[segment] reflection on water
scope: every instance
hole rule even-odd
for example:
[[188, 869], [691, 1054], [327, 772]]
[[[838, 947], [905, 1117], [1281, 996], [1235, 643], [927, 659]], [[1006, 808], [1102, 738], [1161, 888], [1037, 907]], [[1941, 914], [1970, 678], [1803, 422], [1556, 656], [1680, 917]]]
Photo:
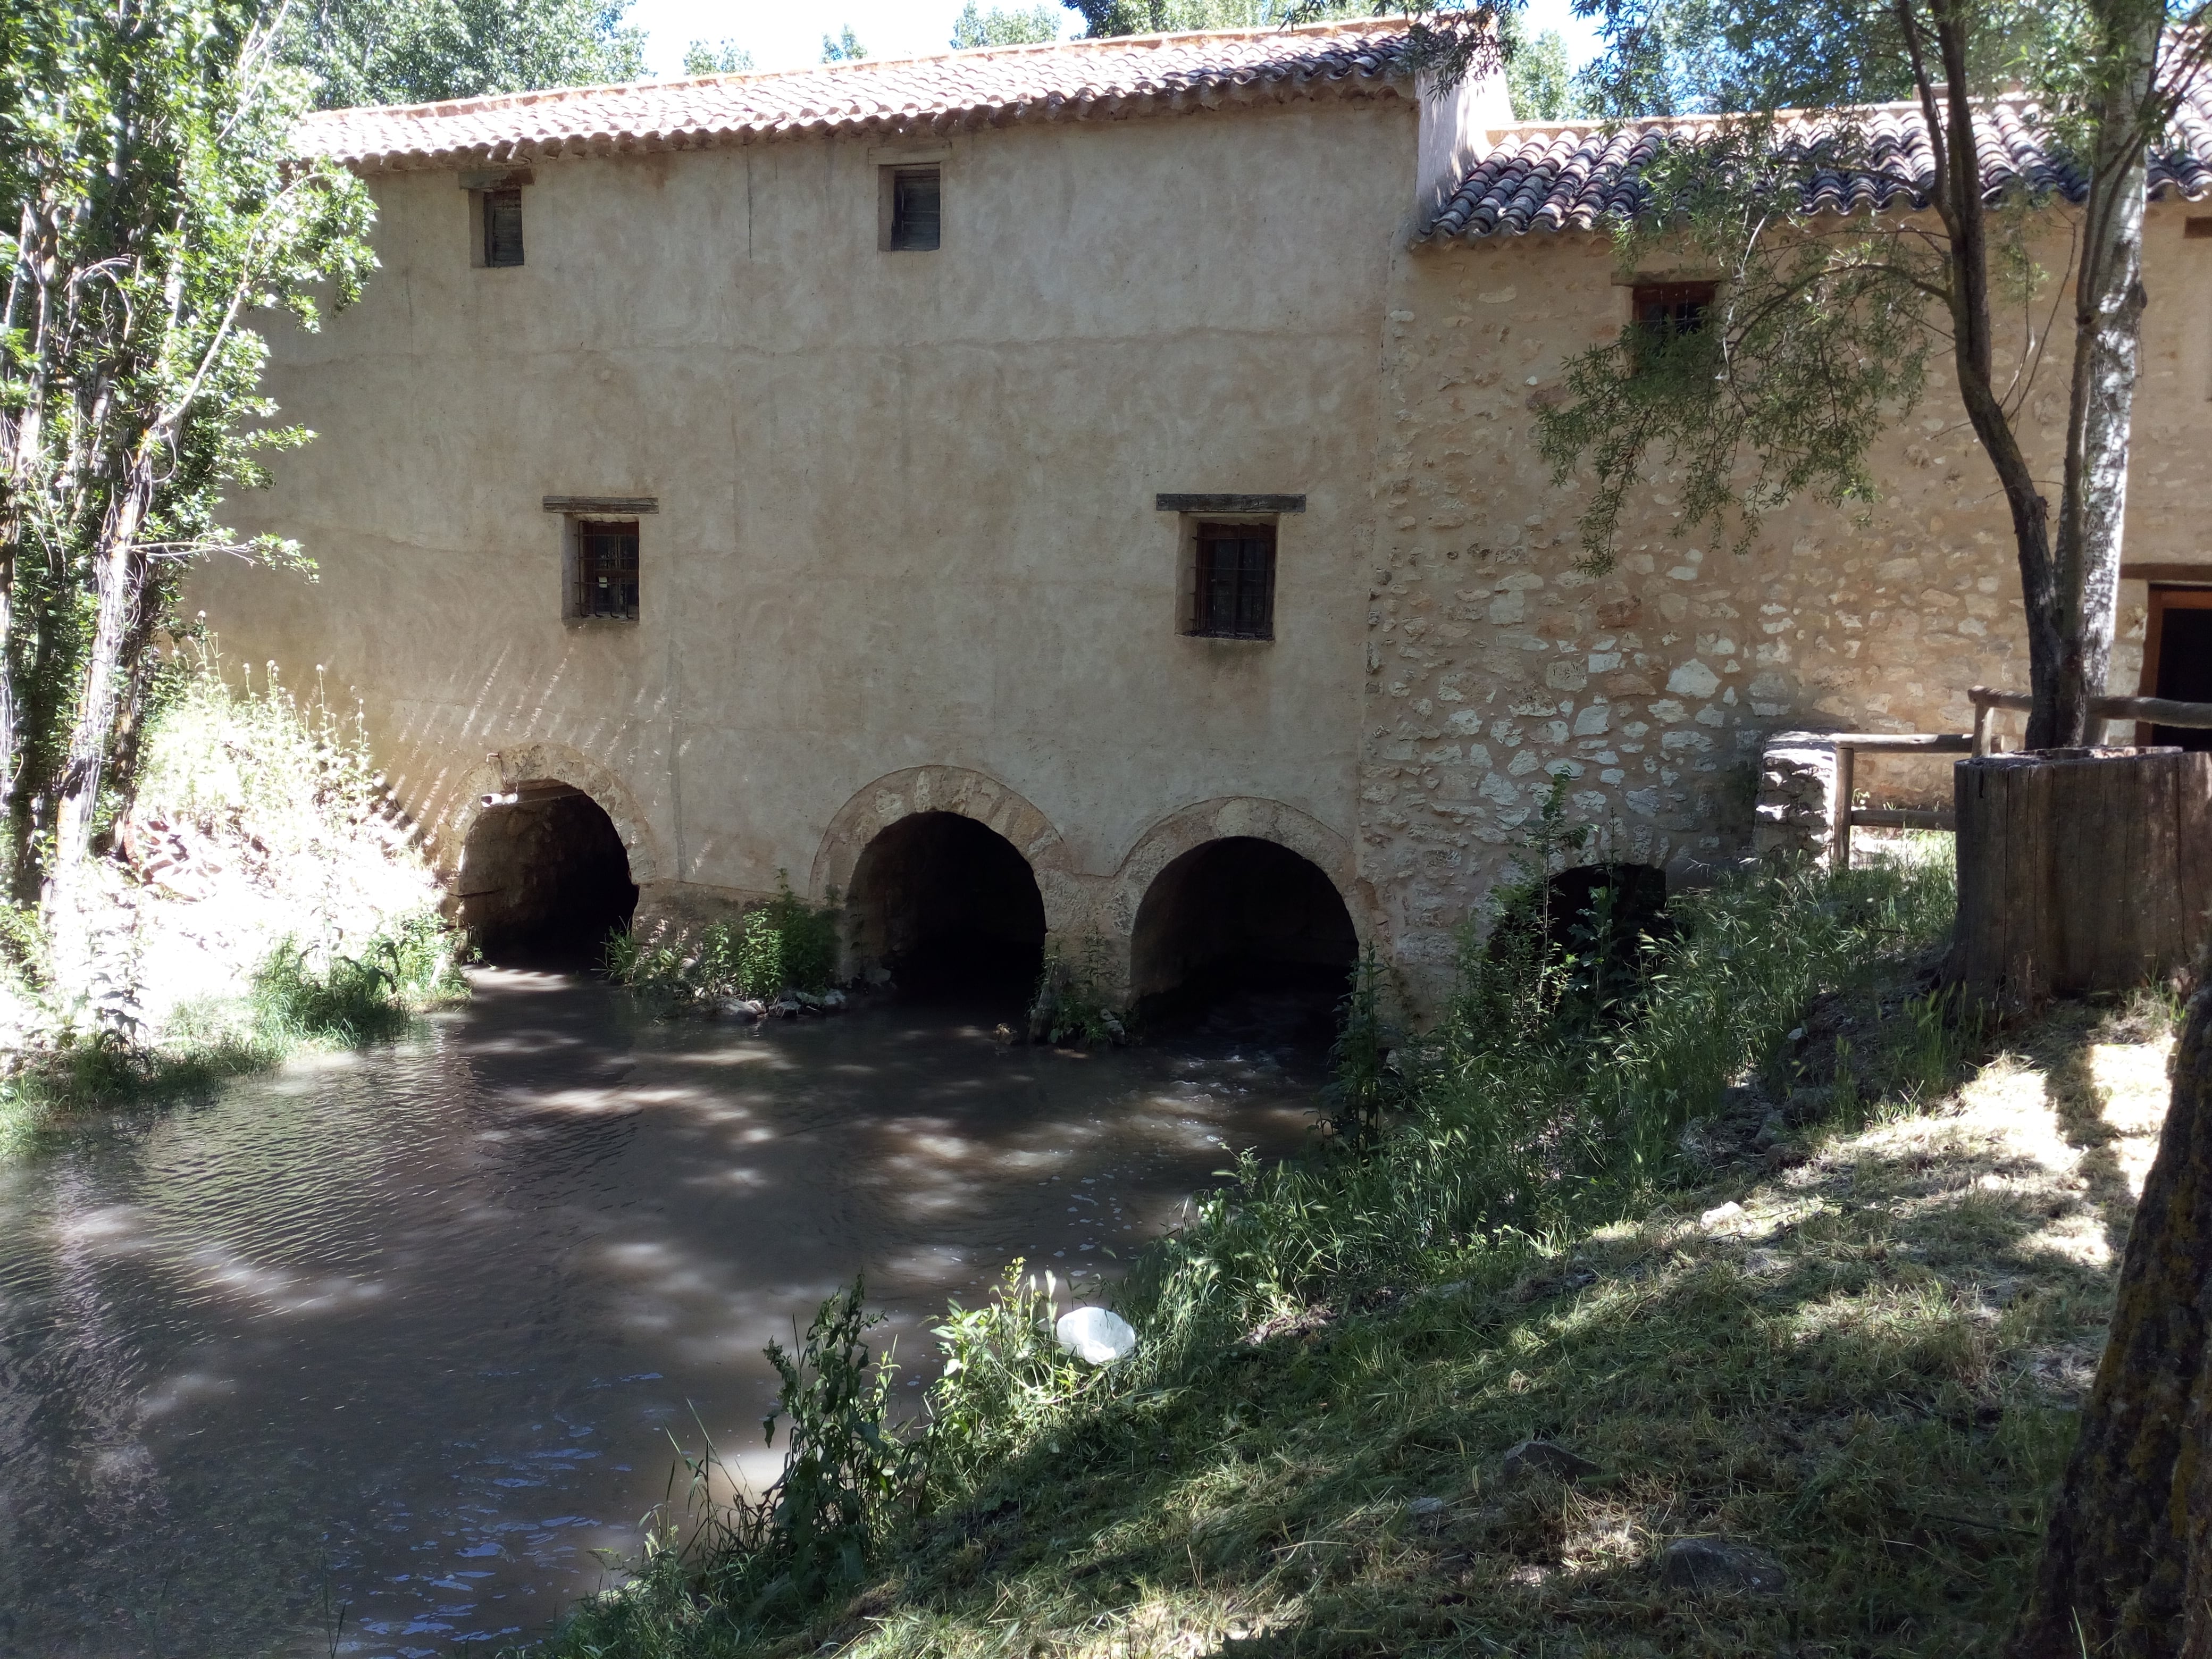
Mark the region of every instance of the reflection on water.
[[208, 1106], [93, 1127], [0, 1175], [0, 1654], [69, 1656], [327, 1654], [422, 1655], [538, 1629], [605, 1578], [592, 1551], [630, 1552], [640, 1516], [666, 1492], [673, 1437], [696, 1447], [702, 1429], [757, 1473], [775, 1468], [757, 1449], [774, 1382], [759, 1349], [859, 1270], [912, 1358], [948, 1294], [970, 1300], [1012, 1256], [1095, 1274], [1162, 1226], [1238, 1146], [1286, 1152], [1308, 1125], [1322, 1049], [1261, 1008], [1251, 1022], [1091, 1058], [998, 1045], [956, 1009], [884, 1007], [763, 1030], [639, 1024], [605, 988], [552, 974], [483, 973], [475, 1003], [394, 1048], [301, 1065], [228, 1087]]

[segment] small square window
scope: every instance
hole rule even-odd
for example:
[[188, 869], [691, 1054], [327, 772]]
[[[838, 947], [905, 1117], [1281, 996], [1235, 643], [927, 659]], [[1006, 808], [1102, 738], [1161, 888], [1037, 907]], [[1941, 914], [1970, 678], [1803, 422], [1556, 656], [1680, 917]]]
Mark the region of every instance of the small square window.
[[483, 264], [492, 267], [521, 266], [524, 263], [521, 191], [519, 188], [504, 188], [481, 191], [483, 240]]
[[888, 248], [892, 251], [937, 251], [940, 245], [940, 169], [935, 166], [891, 168]]
[[1271, 641], [1276, 555], [1276, 526], [1271, 523], [1200, 522], [1196, 526], [1192, 588], [1186, 632], [1197, 636]]
[[639, 527], [636, 520], [607, 521], [579, 520], [575, 526], [575, 551], [570, 615], [574, 619], [637, 620], [639, 614]]
[[1663, 340], [1700, 331], [1706, 326], [1717, 295], [1717, 284], [1709, 282], [1636, 283], [1632, 294], [1636, 324], [1652, 337]]

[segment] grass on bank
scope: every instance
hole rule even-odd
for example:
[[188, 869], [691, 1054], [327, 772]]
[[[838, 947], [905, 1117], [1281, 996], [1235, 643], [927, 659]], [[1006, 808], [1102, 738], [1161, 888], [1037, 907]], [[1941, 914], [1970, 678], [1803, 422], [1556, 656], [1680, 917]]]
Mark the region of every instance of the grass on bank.
[[192, 647], [172, 674], [150, 724], [137, 801], [116, 826], [94, 885], [95, 956], [87, 984], [57, 983], [33, 915], [7, 909], [0, 973], [8, 1049], [0, 1085], [0, 1157], [28, 1144], [40, 1129], [74, 1112], [175, 1098], [315, 1044], [351, 1045], [397, 1033], [418, 1012], [466, 994], [457, 968], [459, 940], [435, 913], [436, 884], [374, 770], [360, 717], [337, 714], [319, 692], [299, 699], [271, 677], [229, 684], [213, 650]]
[[790, 992], [817, 997], [832, 988], [836, 967], [843, 907], [834, 889], [822, 905], [813, 905], [791, 890], [786, 878], [775, 896], [756, 905], [733, 921], [709, 923], [695, 933], [661, 926], [644, 938], [631, 931], [617, 932], [608, 939], [603, 963], [610, 978], [634, 994], [641, 1002], [664, 1017], [708, 1010], [731, 998], [771, 1000]]
[[[2132, 1196], [2162, 1119], [2174, 1009], [2163, 1000], [2063, 1009], [2010, 1034], [1964, 1027], [1932, 990], [1931, 965], [1950, 912], [1948, 871], [1924, 866], [1740, 878], [1686, 903], [1603, 1019], [1577, 1015], [1573, 964], [1498, 1030], [1488, 957], [1468, 963], [1468, 994], [1365, 1145], [1271, 1172], [1249, 1166], [1181, 1233], [1155, 1247], [1119, 1297], [1144, 1346], [1121, 1367], [1085, 1373], [1052, 1350], [1049, 1308], [1030, 1284], [947, 1322], [961, 1363], [933, 1391], [933, 1425], [866, 1466], [876, 1476], [905, 1458], [910, 1483], [873, 1511], [865, 1571], [795, 1612], [725, 1593], [764, 1577], [672, 1514], [629, 1588], [586, 1605], [538, 1659], [835, 1652], [884, 1659], [963, 1655], [1424, 1654], [1888, 1655], [1995, 1652], [2016, 1604], [2096, 1356]], [[1714, 1534], [1744, 1543], [1784, 1570], [1779, 1593], [1675, 1585], [1662, 1564], [1670, 1540]], [[1505, 1468], [1508, 1449], [1534, 1437], [1559, 1442], [1590, 1466], [1579, 1478]], [[852, 1374], [853, 1350], [814, 1358]]]

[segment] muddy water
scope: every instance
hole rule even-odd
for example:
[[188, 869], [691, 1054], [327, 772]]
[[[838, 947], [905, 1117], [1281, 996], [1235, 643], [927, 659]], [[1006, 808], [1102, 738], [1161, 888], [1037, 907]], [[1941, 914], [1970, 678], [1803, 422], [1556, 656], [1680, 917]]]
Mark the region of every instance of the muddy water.
[[1284, 1009], [1252, 1004], [1180, 1037], [1091, 1059], [995, 1044], [988, 1010], [886, 1006], [759, 1031], [639, 1024], [605, 988], [555, 975], [486, 971], [473, 1004], [395, 1047], [240, 1082], [204, 1107], [92, 1127], [0, 1173], [0, 1655], [434, 1655], [536, 1632], [606, 1578], [594, 1551], [632, 1551], [641, 1516], [667, 1490], [674, 1440], [753, 1454], [773, 1386], [759, 1349], [859, 1271], [912, 1358], [948, 1295], [970, 1300], [1012, 1256], [1096, 1276], [1164, 1225], [1237, 1146], [1288, 1151], [1310, 1123], [1322, 1049]]

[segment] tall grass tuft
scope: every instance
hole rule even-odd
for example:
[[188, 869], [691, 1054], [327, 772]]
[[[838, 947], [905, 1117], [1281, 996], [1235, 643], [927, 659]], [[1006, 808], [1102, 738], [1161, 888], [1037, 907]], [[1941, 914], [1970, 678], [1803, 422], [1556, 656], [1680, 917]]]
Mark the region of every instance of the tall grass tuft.
[[435, 916], [417, 914], [375, 935], [356, 954], [316, 950], [288, 936], [278, 942], [255, 972], [252, 997], [256, 1031], [262, 1041], [279, 1048], [313, 1041], [356, 1044], [395, 1035], [416, 1012], [466, 992], [454, 957], [454, 936]]
[[710, 1005], [731, 998], [773, 998], [787, 991], [818, 996], [835, 982], [843, 906], [834, 890], [818, 907], [793, 892], [785, 878], [777, 895], [747, 911], [733, 923], [710, 923], [694, 934], [672, 933], [642, 939], [633, 932], [616, 933], [607, 941], [602, 963], [610, 977], [665, 1012]]

